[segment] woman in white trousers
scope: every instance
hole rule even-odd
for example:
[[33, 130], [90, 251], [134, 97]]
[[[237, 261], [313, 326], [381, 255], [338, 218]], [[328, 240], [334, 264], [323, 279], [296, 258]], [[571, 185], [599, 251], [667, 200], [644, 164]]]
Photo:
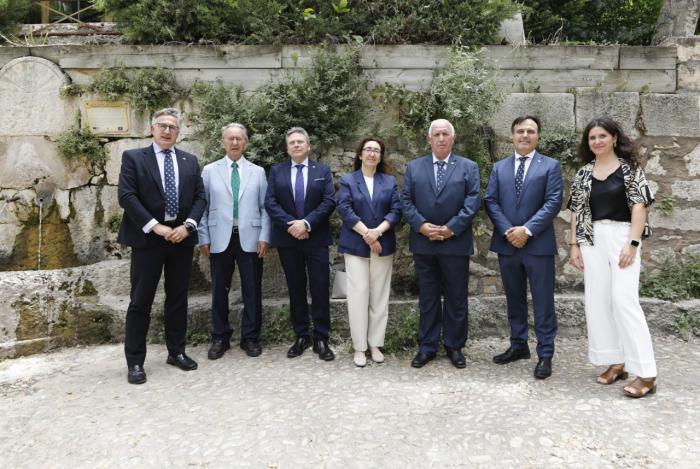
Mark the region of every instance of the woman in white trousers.
[[617, 123], [605, 117], [592, 120], [584, 130], [578, 154], [587, 164], [578, 171], [572, 186], [568, 207], [572, 212], [571, 222], [570, 263], [584, 273], [586, 315], [589, 345], [589, 360], [596, 365], [607, 365], [608, 369], [597, 378], [598, 383], [607, 385], [628, 377], [628, 371], [636, 375], [636, 379], [622, 390], [628, 397], [639, 398], [655, 392], [657, 371], [650, 333], [639, 300], [640, 249], [646, 218], [646, 208], [654, 201], [643, 171], [638, 165], [635, 147]]
[[387, 174], [388, 164], [386, 160], [384, 143], [379, 139], [371, 137], [363, 139], [357, 149], [354, 164], [355, 171], [341, 177], [338, 195], [338, 211], [343, 220], [339, 241], [338, 252], [344, 254], [347, 277], [347, 298], [349, 321], [353, 345], [355, 366], [362, 367], [366, 365], [366, 352], [369, 345], [372, 360], [378, 363], [385, 361], [380, 349], [384, 344], [385, 333], [388, 316], [388, 305], [394, 253], [396, 249], [394, 228], [401, 218], [400, 202], [395, 177]]

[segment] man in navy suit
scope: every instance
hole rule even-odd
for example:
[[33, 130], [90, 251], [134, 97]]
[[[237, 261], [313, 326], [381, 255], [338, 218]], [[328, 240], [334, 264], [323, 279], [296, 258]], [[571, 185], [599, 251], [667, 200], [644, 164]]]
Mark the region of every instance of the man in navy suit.
[[262, 320], [262, 283], [263, 259], [268, 249], [270, 226], [269, 218], [264, 207], [267, 183], [264, 169], [247, 160], [243, 154], [248, 142], [247, 130], [242, 124], [232, 123], [223, 127], [221, 141], [226, 153], [224, 157], [204, 167], [202, 177], [208, 205], [200, 224], [199, 233], [200, 251], [210, 258], [212, 281], [212, 344], [208, 352], [208, 358], [212, 360], [220, 358], [230, 347], [230, 340], [233, 330], [229, 320], [229, 294], [232, 276], [237, 264], [241, 281], [241, 293], [244, 305], [241, 317], [241, 336], [240, 347], [251, 357], [259, 356], [262, 351], [259, 340]]
[[432, 149], [432, 154], [415, 159], [408, 164], [402, 192], [402, 205], [404, 217], [411, 228], [409, 246], [413, 254], [419, 287], [420, 324], [418, 334], [419, 350], [411, 364], [414, 368], [422, 367], [436, 356], [439, 340], [442, 332], [445, 352], [456, 368], [466, 368], [466, 361], [461, 351], [466, 341], [468, 328], [468, 292], [469, 256], [473, 254], [472, 233], [472, 221], [480, 206], [479, 170], [475, 162], [451, 153], [456, 136], [451, 122], [440, 118], [431, 123], [428, 134], [428, 140]]
[[119, 202], [124, 212], [118, 236], [118, 243], [132, 247], [130, 276], [131, 280], [130, 303], [126, 314], [125, 347], [129, 383], [140, 384], [146, 382], [146, 374], [143, 367], [146, 354], [146, 340], [154, 297], [163, 269], [165, 273], [165, 302], [164, 315], [165, 339], [168, 352], [167, 363], [187, 371], [196, 369], [198, 364], [184, 353], [187, 325], [187, 297], [194, 247], [197, 243], [197, 225], [207, 204], [196, 156], [174, 147], [180, 129], [179, 114], [176, 109], [168, 108], [154, 113], [151, 128], [154, 143], [143, 148], [123, 152], [118, 191]]
[[311, 148], [308, 134], [302, 127], [293, 127], [286, 132], [287, 152], [292, 160], [274, 165], [270, 170], [265, 206], [272, 223], [270, 239], [272, 246], [277, 248], [286, 279], [290, 298], [290, 319], [297, 338], [286, 354], [290, 359], [299, 356], [311, 345], [309, 326], [309, 306], [307, 300], [307, 273], [311, 300], [311, 316], [313, 323], [313, 350], [322, 360], [329, 361], [335, 358], [327, 343], [330, 334], [329, 277], [329, 246], [332, 242], [329, 223], [329, 218], [335, 207], [335, 194], [330, 167], [309, 159]]
[[533, 300], [534, 320], [537, 339], [537, 352], [539, 359], [534, 371], [534, 377], [544, 379], [552, 375], [551, 363], [557, 327], [554, 305], [555, 257], [557, 250], [553, 221], [559, 212], [562, 204], [562, 179], [560, 162], [536, 152], [540, 131], [540, 122], [535, 116], [521, 116], [513, 121], [511, 128], [515, 154], [496, 163], [490, 176], [485, 199], [486, 210], [494, 226], [490, 249], [498, 254], [500, 270], [507, 301], [507, 313], [511, 331], [510, 346], [506, 352], [492, 357], [496, 364], [505, 364], [521, 359], [529, 359], [527, 285], [529, 281]]

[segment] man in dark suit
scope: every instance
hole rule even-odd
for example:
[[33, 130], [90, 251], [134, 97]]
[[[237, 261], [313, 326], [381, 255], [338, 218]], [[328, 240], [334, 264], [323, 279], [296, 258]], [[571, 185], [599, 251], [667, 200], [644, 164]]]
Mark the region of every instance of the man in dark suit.
[[290, 359], [299, 356], [311, 345], [309, 327], [309, 306], [307, 302], [307, 273], [312, 302], [311, 313], [313, 324], [313, 351], [323, 360], [329, 361], [334, 359], [334, 354], [328, 345], [330, 330], [329, 291], [329, 246], [331, 242], [329, 218], [335, 207], [335, 194], [330, 167], [308, 159], [311, 149], [308, 133], [302, 127], [293, 127], [286, 132], [287, 152], [292, 160], [274, 165], [270, 170], [265, 206], [272, 222], [270, 240], [272, 246], [277, 248], [286, 279], [290, 298], [290, 318], [297, 338], [286, 354]]
[[487, 188], [485, 203], [486, 210], [494, 226], [490, 249], [498, 254], [500, 270], [507, 301], [507, 313], [511, 331], [510, 346], [506, 352], [492, 357], [496, 364], [505, 364], [521, 359], [529, 359], [527, 285], [529, 281], [533, 301], [534, 319], [539, 361], [534, 370], [534, 377], [544, 379], [551, 375], [551, 364], [557, 327], [554, 305], [555, 257], [557, 250], [553, 221], [559, 212], [562, 204], [562, 179], [560, 162], [536, 152], [540, 131], [540, 122], [535, 116], [523, 116], [515, 119], [511, 127], [515, 154], [495, 163]]
[[124, 212], [118, 236], [118, 243], [132, 247], [131, 264], [131, 286], [130, 303], [126, 314], [125, 347], [129, 383], [140, 384], [146, 382], [146, 374], [143, 367], [146, 354], [146, 338], [150, 321], [151, 308], [162, 271], [165, 270], [165, 297], [164, 320], [166, 345], [168, 350], [167, 363], [185, 370], [195, 370], [198, 364], [184, 353], [187, 325], [187, 295], [194, 247], [197, 243], [197, 225], [206, 206], [206, 202], [197, 157], [174, 147], [179, 131], [179, 112], [169, 107], [154, 113], [151, 128], [153, 144], [143, 148], [123, 152], [118, 191], [119, 202]]
[[262, 351], [259, 340], [262, 320], [262, 286], [263, 258], [268, 250], [270, 222], [264, 207], [267, 184], [264, 169], [247, 160], [243, 154], [248, 142], [247, 130], [242, 124], [230, 123], [222, 129], [222, 144], [226, 152], [224, 157], [203, 167], [202, 178], [208, 204], [199, 227], [200, 252], [210, 258], [212, 281], [212, 344], [208, 352], [208, 358], [212, 360], [220, 358], [230, 347], [230, 340], [233, 330], [229, 320], [229, 293], [234, 269], [237, 264], [241, 281], [241, 292], [244, 306], [241, 319], [241, 336], [240, 347], [251, 357], [259, 356]]
[[[461, 351], [466, 341], [468, 328], [468, 292], [469, 256], [473, 254], [472, 235], [472, 221], [480, 206], [479, 170], [475, 162], [451, 153], [455, 138], [453, 125], [445, 119], [439, 119], [431, 123], [428, 134], [428, 140], [432, 149], [432, 154], [412, 160], [408, 165], [402, 192], [402, 206], [405, 219], [411, 227], [409, 246], [413, 254], [420, 292], [419, 296], [420, 318], [418, 335], [419, 349], [411, 364], [415, 368], [422, 367], [436, 356], [440, 336], [442, 331], [445, 350], [453, 365], [458, 368], [466, 368], [466, 361]], [[444, 304], [440, 299], [444, 294]]]

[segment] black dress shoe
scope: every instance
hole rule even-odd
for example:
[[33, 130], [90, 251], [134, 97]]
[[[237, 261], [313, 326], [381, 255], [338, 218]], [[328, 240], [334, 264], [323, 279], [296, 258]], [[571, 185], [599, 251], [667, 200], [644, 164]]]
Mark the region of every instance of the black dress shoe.
[[169, 355], [166, 361], [166, 363], [177, 367], [185, 371], [189, 371], [197, 369], [198, 365], [196, 362], [183, 353], [176, 356]]
[[289, 349], [287, 353], [287, 358], [294, 358], [299, 356], [303, 354], [304, 350], [308, 348], [312, 344], [308, 336], [304, 336], [302, 337], [298, 337], [293, 345]]
[[230, 349], [230, 344], [227, 340], [221, 339], [214, 339], [214, 340], [208, 351], [207, 357], [211, 360], [215, 360], [220, 358], [224, 355], [225, 351]]
[[466, 361], [464, 356], [461, 351], [462, 350], [456, 349], [446, 348], [446, 354], [452, 363], [456, 368], [461, 369], [466, 367]]
[[419, 351], [412, 360], [411, 365], [414, 368], [420, 368], [427, 364], [430, 361], [435, 358], [435, 353], [426, 353]]
[[518, 349], [514, 349], [511, 345], [504, 353], [497, 355], [493, 357], [493, 362], [497, 364], [505, 364], [513, 362], [522, 359], [531, 359], [531, 354], [528, 348]]
[[318, 339], [314, 341], [313, 351], [318, 354], [319, 358], [325, 361], [330, 361], [334, 360], [335, 356], [333, 351], [329, 347], [326, 339]]
[[242, 339], [240, 343], [240, 348], [246, 352], [249, 357], [255, 357], [259, 356], [262, 352], [261, 346], [259, 342], [251, 339]]
[[144, 368], [140, 365], [133, 365], [128, 367], [128, 382], [131, 384], [144, 384], [147, 380], [146, 374]]
[[545, 379], [552, 375], [552, 361], [551, 357], [549, 358], [540, 358], [534, 370], [534, 374], [535, 378], [540, 379]]

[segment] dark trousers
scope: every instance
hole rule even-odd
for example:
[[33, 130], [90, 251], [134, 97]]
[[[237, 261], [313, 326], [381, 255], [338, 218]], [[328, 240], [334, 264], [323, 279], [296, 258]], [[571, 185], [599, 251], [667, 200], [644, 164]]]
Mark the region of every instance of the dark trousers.
[[164, 323], [166, 345], [170, 355], [177, 355], [185, 352], [187, 321], [187, 300], [193, 253], [193, 247], [169, 243], [164, 240], [156, 246], [149, 248], [132, 248], [130, 275], [131, 282], [130, 303], [127, 309], [125, 331], [125, 353], [128, 366], [143, 365], [146, 355], [146, 341], [150, 320], [151, 309], [156, 291], [162, 272], [165, 271], [165, 290]]
[[313, 339], [328, 339], [330, 333], [329, 290], [329, 251], [327, 246], [320, 247], [310, 247], [292, 248], [278, 247], [279, 256], [286, 278], [290, 301], [290, 318], [294, 332], [299, 337], [309, 336], [309, 308], [306, 291], [307, 287], [307, 274], [312, 303], [311, 304], [311, 316], [313, 323]]
[[528, 349], [528, 322], [527, 282], [529, 282], [533, 301], [534, 321], [537, 344], [537, 353], [540, 358], [547, 358], [552, 356], [554, 351], [554, 342], [557, 331], [557, 324], [554, 305], [555, 267], [554, 256], [533, 256], [518, 250], [514, 255], [498, 255], [501, 275], [507, 301], [507, 314], [511, 330], [511, 346], [515, 349]]
[[238, 233], [232, 233], [228, 246], [223, 252], [210, 255], [210, 261], [212, 280], [212, 320], [213, 328], [212, 335], [213, 339], [221, 339], [229, 341], [233, 331], [229, 319], [229, 294], [232, 278], [237, 263], [241, 282], [241, 291], [244, 306], [241, 317], [241, 339], [259, 340], [262, 320], [262, 295], [261, 291], [263, 267], [263, 262], [256, 252], [250, 253], [242, 250]]
[[[432, 354], [437, 352], [441, 331], [443, 336], [444, 347], [452, 349], [461, 349], [465, 344], [468, 332], [468, 296], [469, 262], [469, 256], [441, 255], [430, 255], [414, 254], [414, 262], [419, 284], [419, 300], [420, 316], [418, 336], [419, 348], [421, 352]], [[444, 295], [444, 303], [440, 300]]]

